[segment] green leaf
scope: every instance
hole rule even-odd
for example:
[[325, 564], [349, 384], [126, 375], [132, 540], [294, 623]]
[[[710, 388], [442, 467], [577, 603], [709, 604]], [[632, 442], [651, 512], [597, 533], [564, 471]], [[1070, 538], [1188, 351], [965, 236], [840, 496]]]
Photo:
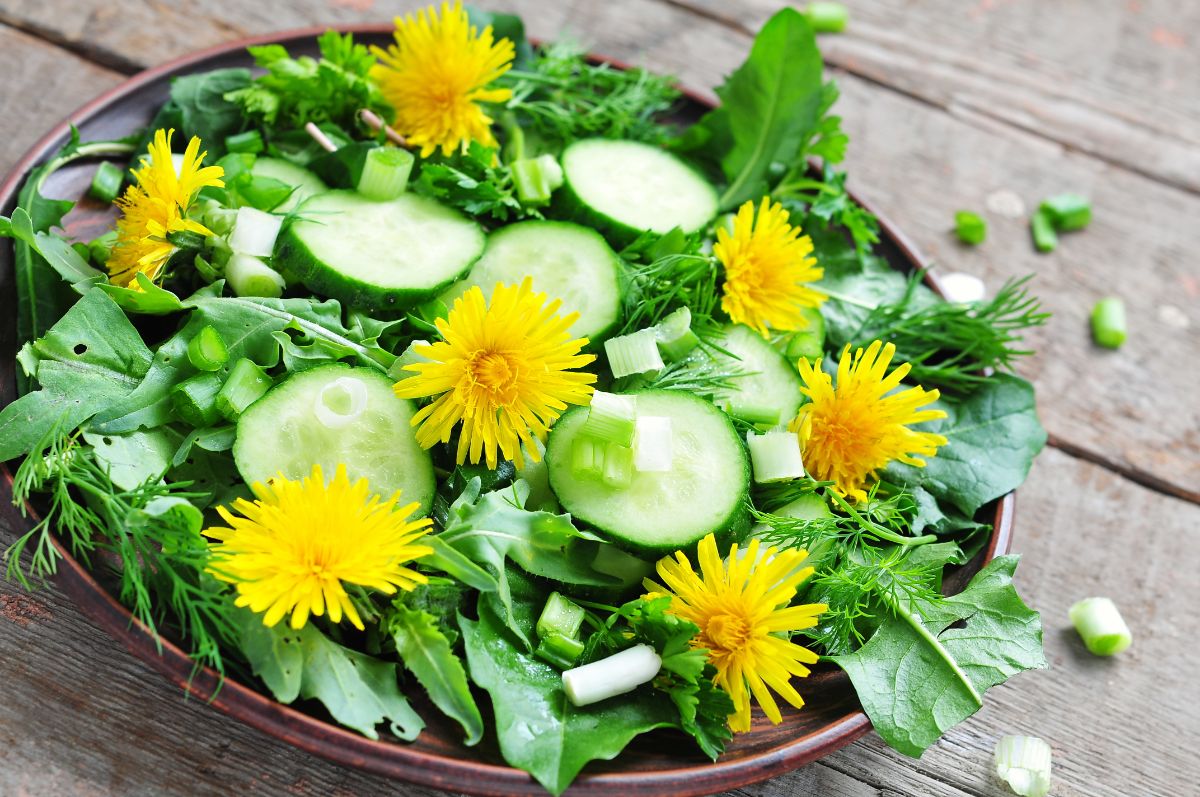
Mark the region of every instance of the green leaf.
[[182, 134], [187, 137], [198, 136], [202, 143], [201, 151], [207, 151], [210, 163], [224, 155], [226, 137], [240, 131], [244, 124], [242, 110], [237, 104], [226, 99], [224, 95], [249, 86], [252, 78], [249, 70], [242, 68], [227, 68], [174, 78], [169, 95], [177, 107], [182, 121]]
[[342, 323], [340, 303], [331, 300], [322, 302], [315, 299], [271, 299], [251, 297], [224, 297], [199, 293], [183, 301], [183, 306], [191, 311], [184, 326], [155, 352], [153, 363], [144, 380], [122, 405], [99, 415], [92, 426], [93, 430], [108, 433], [119, 433], [162, 425], [171, 419], [169, 395], [172, 387], [192, 373], [186, 353], [190, 340], [206, 326], [213, 326], [227, 345], [230, 365], [245, 356], [263, 367], [274, 367], [280, 360], [280, 343], [275, 334], [287, 334], [297, 346], [319, 345], [330, 351], [341, 351], [359, 363], [385, 371], [396, 358], [376, 345], [357, 341]]
[[490, 694], [501, 753], [509, 764], [528, 772], [552, 794], [560, 794], [590, 760], [613, 760], [636, 735], [658, 728], [677, 726], [677, 711], [665, 695], [644, 689], [585, 707], [571, 705], [562, 688], [561, 673], [513, 644], [505, 633], [503, 622], [481, 601], [478, 623], [459, 618], [472, 680]]
[[130, 491], [149, 480], [159, 480], [171, 466], [173, 454], [179, 446], [179, 434], [166, 428], [146, 431], [137, 431], [124, 435], [107, 435], [85, 432], [83, 437], [94, 449], [98, 462], [107, 469], [109, 477], [116, 486]]
[[157, 285], [144, 273], [138, 272], [135, 277], [140, 290], [112, 284], [106, 281], [97, 283], [95, 287], [105, 292], [123, 309], [128, 312], [147, 315], [166, 315], [184, 310], [185, 306], [176, 294]]
[[509, 559], [530, 574], [568, 584], [602, 587], [619, 586], [619, 579], [594, 571], [591, 566], [594, 550], [580, 549], [580, 541], [600, 541], [595, 536], [578, 530], [571, 523], [570, 516], [528, 511], [523, 508], [528, 492], [528, 486], [521, 482], [509, 488], [480, 495], [480, 481], [473, 479], [451, 507], [445, 529], [437, 538], [489, 571], [496, 580], [496, 596], [504, 610], [506, 624], [528, 649], [533, 649], [528, 635], [513, 619], [514, 606], [506, 563]]
[[474, 141], [465, 152], [456, 152], [448, 157], [436, 154], [422, 161], [418, 178], [412, 187], [415, 192], [438, 200], [472, 216], [489, 216], [499, 222], [524, 216], [540, 218], [542, 214], [533, 208], [523, 208], [515, 195], [509, 171], [497, 164], [496, 151]]
[[399, 691], [396, 664], [381, 661], [342, 646], [330, 640], [311, 623], [297, 631], [281, 623], [270, 629], [263, 625], [261, 615], [245, 610], [242, 614], [241, 650], [255, 671], [281, 703], [289, 704], [299, 697], [319, 700], [337, 722], [374, 740], [379, 738], [375, 727], [387, 721], [393, 734], [407, 741], [414, 740], [425, 725]]
[[397, 652], [407, 669], [413, 673], [438, 708], [461, 725], [466, 735], [465, 744], [471, 747], [480, 741], [484, 730], [482, 718], [471, 692], [461, 660], [451, 649], [451, 644], [439, 628], [437, 620], [429, 613], [397, 606], [387, 619], [386, 628], [394, 640]]
[[728, 144], [728, 149], [721, 154], [720, 163], [728, 184], [720, 199], [721, 209], [732, 209], [749, 200], [756, 200], [768, 192], [768, 172], [773, 163], [789, 164], [794, 160], [816, 125], [823, 101], [822, 63], [812, 30], [801, 13], [786, 7], [771, 17], [756, 37], [748, 58], [716, 92], [722, 101], [721, 107], [703, 118], [698, 125], [708, 130], [709, 146]]
[[938, 433], [946, 437], [949, 443], [939, 448], [936, 456], [927, 458], [923, 469], [893, 462], [884, 472], [886, 480], [902, 485], [918, 485], [970, 517], [983, 505], [1013, 490], [1024, 481], [1035, 457], [1043, 448], [1047, 436], [1037, 417], [1034, 389], [1029, 382], [1013, 375], [1000, 373], [993, 375], [960, 403], [944, 399], [932, 405], [947, 412], [948, 418], [921, 424], [920, 430]]
[[35, 377], [42, 388], [29, 393], [0, 410], [0, 462], [26, 454], [57, 425], [65, 431], [75, 428], [99, 412], [122, 403], [135, 389], [150, 366], [151, 354], [124, 313], [102, 292], [88, 292], [46, 334], [22, 351], [21, 361], [26, 366], [36, 363]]
[[907, 755], [917, 757], [947, 730], [980, 709], [983, 692], [1020, 671], [1045, 667], [1040, 616], [1023, 603], [1011, 583], [1019, 557], [1006, 556], [995, 559], [975, 576], [964, 591], [935, 605], [915, 608], [897, 606], [865, 645], [853, 653], [832, 658], [847, 672], [873, 725], [888, 744]]

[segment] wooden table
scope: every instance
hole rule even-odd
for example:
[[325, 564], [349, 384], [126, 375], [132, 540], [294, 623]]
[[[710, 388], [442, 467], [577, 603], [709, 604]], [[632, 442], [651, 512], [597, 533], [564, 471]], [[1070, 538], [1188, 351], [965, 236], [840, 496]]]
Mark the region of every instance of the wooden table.
[[[822, 41], [851, 139], [850, 180], [945, 268], [977, 274], [993, 289], [1006, 277], [1030, 273], [1054, 320], [1032, 339], [1040, 354], [1021, 368], [1038, 386], [1041, 416], [1052, 437], [1021, 493], [1015, 548], [1024, 555], [1016, 581], [1026, 599], [1042, 611], [1049, 670], [1026, 674], [989, 693], [985, 707], [917, 761], [895, 754], [874, 735], [809, 767], [743, 791], [755, 795], [1005, 795], [990, 774], [991, 750], [1002, 733], [1030, 733], [1049, 739], [1055, 750], [1055, 795], [1184, 797], [1200, 789], [1195, 745], [1200, 739], [1200, 578], [1200, 172], [1200, 4], [1156, 0], [873, 0], [853, 3], [850, 30]], [[333, 766], [255, 732], [182, 695], [82, 617], [71, 603], [51, 590], [32, 595], [0, 582], [0, 795], [425, 794], [430, 792]], [[0, 0], [0, 173], [60, 117], [132, 72], [198, 48], [250, 34], [316, 24], [385, 19], [418, 3], [363, 0], [146, 0]], [[569, 30], [597, 51], [674, 73], [691, 86], [712, 86], [745, 56], [751, 35], [780, 0], [503, 0], [478, 4], [522, 13], [533, 36], [556, 37]], [[975, 250], [958, 246], [949, 230], [955, 209], [986, 209], [1007, 194], [1031, 208], [1045, 196], [1070, 189], [1094, 198], [1095, 222], [1047, 256], [1034, 253], [1024, 220], [991, 213], [989, 241]], [[1135, 632], [1134, 648], [1113, 661], [1086, 654], [1065, 617], [1070, 603], [1096, 593], [1115, 598]], [[1097, 299], [1112, 293], [1125, 298], [1131, 339], [1116, 353], [1090, 343], [1086, 316]]]

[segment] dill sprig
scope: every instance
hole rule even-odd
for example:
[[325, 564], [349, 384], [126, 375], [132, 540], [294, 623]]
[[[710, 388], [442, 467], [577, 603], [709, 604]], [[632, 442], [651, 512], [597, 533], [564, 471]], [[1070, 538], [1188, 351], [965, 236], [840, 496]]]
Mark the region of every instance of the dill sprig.
[[920, 274], [913, 274], [901, 300], [876, 307], [868, 314], [855, 332], [845, 340], [831, 340], [832, 348], [839, 349], [848, 343], [856, 347], [868, 345], [873, 340], [889, 341], [896, 346], [895, 360], [911, 364], [909, 380], [924, 385], [934, 385], [950, 392], [965, 393], [985, 381], [990, 370], [1011, 371], [1017, 358], [1033, 354], [1032, 350], [1022, 347], [1022, 331], [1043, 325], [1050, 316], [1025, 288], [1031, 276], [1007, 280], [991, 301], [968, 304], [934, 302], [918, 306]]
[[[118, 583], [118, 597], [158, 639], [160, 626], [171, 621], [191, 647], [191, 655], [198, 668], [206, 664], [224, 674], [221, 646], [234, 641], [233, 602], [208, 572], [209, 549], [195, 521], [199, 510], [171, 511], [204, 494], [187, 491], [188, 484], [150, 480], [130, 490], [114, 486], [104, 465], [98, 461], [92, 448], [78, 443], [79, 434], [63, 434], [56, 428], [23, 462], [14, 478], [14, 503], [23, 508], [34, 492], [47, 493], [49, 509], [39, 523], [6, 551], [7, 575], [30, 589], [30, 577], [45, 579], [56, 572], [60, 555], [53, 545], [52, 532], [64, 539], [74, 555], [90, 568], [97, 552], [107, 554]], [[23, 568], [21, 558], [28, 551], [30, 563]]]
[[[809, 584], [809, 599], [829, 605], [816, 627], [804, 633], [830, 655], [852, 651], [865, 642], [864, 630], [885, 613], [895, 612], [895, 608], [934, 603], [943, 599], [939, 591], [942, 563], [936, 558], [917, 554], [923, 545], [937, 539], [931, 535], [916, 538], [906, 533], [909, 526], [907, 514], [911, 504], [904, 493], [886, 495], [875, 485], [864, 502], [851, 505], [826, 486], [808, 481], [803, 492], [811, 493], [818, 488], [843, 511], [814, 519], [793, 518], [753, 510], [753, 515], [762, 528], [757, 534], [765, 544], [783, 548], [802, 548], [810, 553], [809, 563], [817, 569]], [[781, 496], [771, 496], [776, 503]]]
[[687, 306], [690, 310], [694, 329], [699, 335], [701, 329], [710, 325], [715, 327], [714, 316], [717, 309], [719, 293], [719, 273], [712, 258], [702, 254], [682, 253], [664, 255], [644, 264], [628, 264], [626, 272], [631, 285], [624, 298], [623, 316], [625, 320], [619, 334], [627, 334], [656, 324], [677, 308]]
[[656, 121], [656, 116], [668, 110], [681, 95], [671, 78], [653, 74], [639, 68], [620, 70], [606, 64], [589, 64], [584, 49], [574, 42], [558, 42], [541, 49], [527, 69], [509, 71], [502, 81], [514, 94], [505, 106], [548, 143], [563, 144], [579, 138], [594, 136], [630, 139], [658, 143], [668, 136], [670, 129]]
[[[737, 390], [737, 381], [753, 372], [730, 365], [727, 359], [723, 361], [709, 355], [703, 351], [707, 345], [701, 336], [701, 344], [697, 352], [687, 359], [667, 364], [664, 368], [652, 376], [639, 378], [636, 384], [637, 389], [655, 389], [684, 391], [711, 400], [718, 398], [724, 393]], [[625, 387], [635, 387], [632, 382]]]

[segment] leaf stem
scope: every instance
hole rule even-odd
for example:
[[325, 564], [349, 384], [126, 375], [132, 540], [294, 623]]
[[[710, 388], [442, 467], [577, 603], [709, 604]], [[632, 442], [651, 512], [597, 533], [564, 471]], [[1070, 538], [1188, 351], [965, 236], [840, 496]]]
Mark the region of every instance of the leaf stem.
[[846, 500], [832, 490], [825, 490], [826, 495], [831, 496], [836, 503], [872, 534], [882, 540], [903, 546], [915, 546], [930, 543], [937, 540], [936, 535], [929, 534], [918, 537], [907, 537], [896, 533], [879, 525], [868, 519], [855, 510]]
[[895, 614], [905, 620], [921, 638], [927, 642], [949, 666], [955, 675], [964, 685], [977, 706], [981, 707], [983, 703], [983, 698], [954, 658], [935, 635], [931, 633], [916, 613], [903, 606], [899, 602], [882, 593], [877, 593]]

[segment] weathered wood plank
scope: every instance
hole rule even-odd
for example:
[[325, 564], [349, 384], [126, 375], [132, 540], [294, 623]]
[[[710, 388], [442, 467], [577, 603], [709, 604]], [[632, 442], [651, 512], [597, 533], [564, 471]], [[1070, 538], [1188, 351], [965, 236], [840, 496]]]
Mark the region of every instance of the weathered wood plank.
[[49, 129], [76, 108], [121, 80], [121, 75], [74, 56], [22, 32], [0, 24], [0, 74], [5, 75], [5, 88], [0, 91], [0, 175], [5, 175], [21, 155]]
[[[826, 60], [861, 77], [918, 97], [950, 112], [986, 116], [1194, 192], [1200, 191], [1200, 91], [1196, 91], [1196, 75], [1200, 73], [1200, 52], [1189, 39], [1200, 29], [1200, 5], [1160, 0], [1038, 3], [1034, 0], [967, 3], [957, 0], [930, 0], [917, 7], [905, 0], [875, 0], [852, 4], [852, 21], [844, 34], [821, 38]], [[734, 4], [715, 0], [671, 0], [711, 15], [743, 31], [754, 31], [782, 5], [778, 0], [743, 0]]]

